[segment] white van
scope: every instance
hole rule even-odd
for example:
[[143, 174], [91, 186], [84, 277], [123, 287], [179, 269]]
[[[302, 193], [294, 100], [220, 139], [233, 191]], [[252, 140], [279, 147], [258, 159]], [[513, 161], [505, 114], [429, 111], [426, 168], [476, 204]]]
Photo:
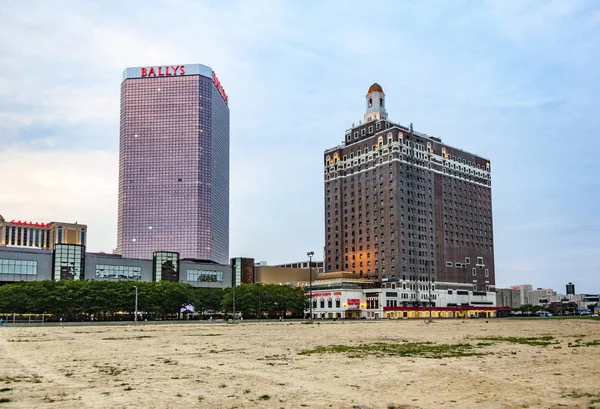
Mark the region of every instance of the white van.
[[547, 311], [538, 311], [537, 313], [539, 317], [552, 317], [553, 315], [553, 314]]

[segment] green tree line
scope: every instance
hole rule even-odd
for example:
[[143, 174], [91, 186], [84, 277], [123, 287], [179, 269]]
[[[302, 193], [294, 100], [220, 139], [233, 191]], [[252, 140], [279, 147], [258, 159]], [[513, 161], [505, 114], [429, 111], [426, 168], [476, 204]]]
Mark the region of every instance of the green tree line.
[[[21, 282], [0, 286], [0, 313], [43, 313], [69, 317], [73, 317], [83, 314], [93, 314], [97, 317], [111, 316], [118, 312], [133, 313], [135, 308], [135, 290], [134, 286], [138, 286], [138, 311], [147, 314], [161, 316], [178, 313], [183, 305], [193, 305], [198, 313], [207, 311], [229, 313], [233, 311], [233, 290], [216, 288], [195, 288], [188, 284], [171, 282], [91, 281], [35, 281], [33, 282]], [[247, 316], [257, 316], [264, 312], [271, 315], [283, 314], [287, 311], [295, 315], [301, 315], [306, 302], [303, 289], [276, 285], [251, 284], [238, 286], [235, 290], [236, 306], [235, 310]]]
[[304, 309], [308, 308], [308, 302], [303, 289], [299, 287], [292, 287], [285, 285], [243, 284], [234, 288], [226, 288], [223, 295], [222, 308], [224, 312], [233, 312], [234, 302], [235, 297], [235, 312], [241, 312], [244, 316], [259, 317], [265, 314], [272, 316], [282, 316], [288, 313], [294, 316], [303, 317]]

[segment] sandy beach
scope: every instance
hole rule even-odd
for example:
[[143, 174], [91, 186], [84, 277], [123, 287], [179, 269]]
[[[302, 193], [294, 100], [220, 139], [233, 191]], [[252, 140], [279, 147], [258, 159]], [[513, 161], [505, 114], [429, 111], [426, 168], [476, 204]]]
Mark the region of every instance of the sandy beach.
[[[600, 320], [537, 320], [493, 319], [483, 320], [410, 321], [332, 322], [310, 324], [283, 322], [229, 324], [146, 325], [132, 326], [0, 327], [0, 403], [0, 408], [309, 408], [600, 408]], [[439, 345], [461, 345], [466, 354], [446, 357], [435, 351], [428, 356], [394, 352], [408, 345], [426, 348]], [[340, 345], [340, 352], [301, 353], [330, 345]], [[524, 342], [523, 337], [537, 339]], [[372, 351], [369, 346], [380, 345]]]

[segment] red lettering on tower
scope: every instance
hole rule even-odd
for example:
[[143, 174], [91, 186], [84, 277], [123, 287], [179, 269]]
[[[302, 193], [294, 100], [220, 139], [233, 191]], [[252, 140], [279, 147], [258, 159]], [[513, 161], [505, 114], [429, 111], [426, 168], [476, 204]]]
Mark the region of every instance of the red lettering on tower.
[[147, 74], [147, 69], [145, 68], [141, 68], [141, 75], [142, 77], [146, 77], [148, 73]]
[[185, 66], [182, 65], [180, 68], [180, 75], [184, 75], [185, 73]]
[[156, 76], [156, 74], [154, 68], [155, 67], [151, 67], [149, 71], [148, 76]]
[[213, 81], [217, 89], [222, 97], [228, 106], [228, 97], [225, 91], [225, 90], [218, 79], [215, 72], [213, 70]]

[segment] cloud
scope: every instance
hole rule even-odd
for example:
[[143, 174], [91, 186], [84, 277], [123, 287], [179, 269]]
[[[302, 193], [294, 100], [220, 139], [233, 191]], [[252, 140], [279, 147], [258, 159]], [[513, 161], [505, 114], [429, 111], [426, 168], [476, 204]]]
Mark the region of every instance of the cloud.
[[77, 222], [89, 225], [88, 249], [92, 251], [101, 251], [110, 252], [116, 245], [116, 219], [118, 176], [118, 156], [113, 152], [63, 149], [48, 151], [10, 149], [0, 151], [0, 161], [4, 169], [10, 169], [11, 173], [3, 178], [3, 192], [1, 200], [2, 215], [9, 220], [15, 219], [19, 220]]
[[600, 85], [597, 74], [599, 38], [598, 5], [580, 1], [491, 1], [474, 5], [468, 2], [405, 3], [385, 0], [375, 8], [366, 3], [258, 1], [200, 2], [183, 0], [178, 2], [4, 2], [0, 8], [0, 158], [3, 168], [20, 170], [3, 185], [11, 195], [0, 195], [0, 212], [7, 217], [77, 220], [89, 224], [92, 249], [110, 251], [116, 242], [116, 201], [121, 71], [128, 66], [201, 62], [214, 68], [231, 98], [231, 256], [242, 254], [275, 263], [301, 259], [309, 249], [320, 255], [324, 243], [322, 151], [340, 143], [346, 129], [363, 117], [365, 92], [370, 84], [378, 81], [386, 90], [389, 118], [467, 150], [492, 159], [497, 276], [500, 283], [522, 282], [524, 267], [529, 281], [559, 288], [576, 270], [580, 272], [578, 287], [600, 290], [592, 275], [600, 266], [588, 243], [600, 239], [597, 229], [561, 230], [561, 226], [587, 226], [595, 219], [600, 166], [594, 154], [600, 150], [596, 134], [600, 124], [595, 108]]

